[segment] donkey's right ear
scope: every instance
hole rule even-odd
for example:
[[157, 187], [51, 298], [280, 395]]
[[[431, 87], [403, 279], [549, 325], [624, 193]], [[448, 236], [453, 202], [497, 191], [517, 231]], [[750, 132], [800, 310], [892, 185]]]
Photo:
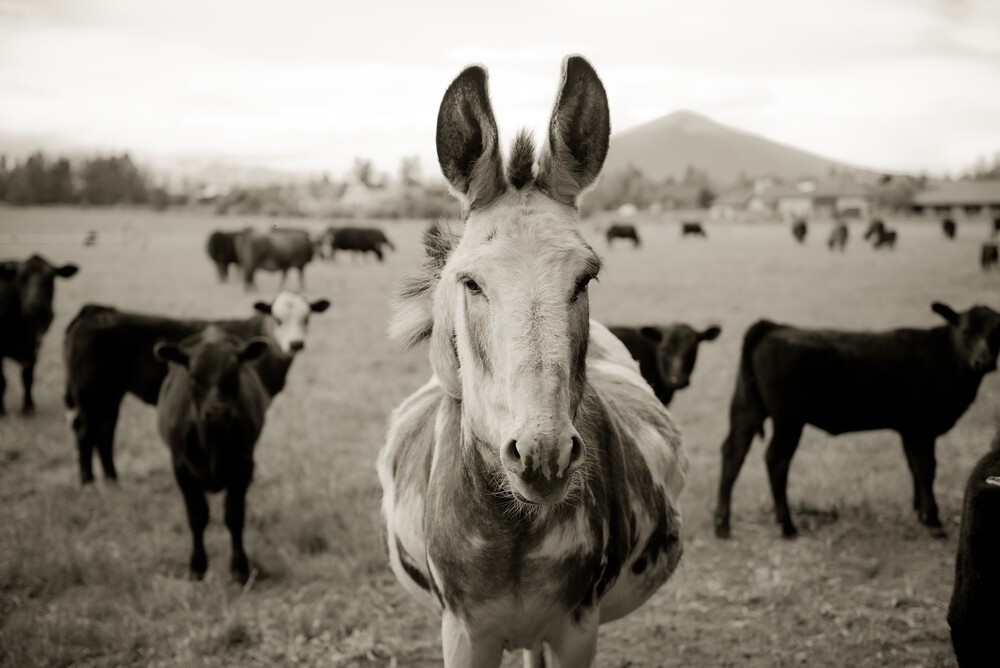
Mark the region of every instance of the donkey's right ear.
[[487, 205], [506, 189], [499, 148], [498, 131], [488, 93], [486, 69], [473, 65], [465, 70], [450, 84], [442, 100], [437, 120], [436, 143], [439, 164], [452, 192], [461, 201], [465, 212]]

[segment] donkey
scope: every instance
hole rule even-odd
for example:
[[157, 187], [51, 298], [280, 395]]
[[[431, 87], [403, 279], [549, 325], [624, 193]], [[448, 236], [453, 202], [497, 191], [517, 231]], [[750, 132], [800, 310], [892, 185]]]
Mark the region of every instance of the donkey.
[[395, 409], [377, 465], [389, 559], [397, 579], [412, 595], [441, 612], [444, 665], [499, 667], [506, 649], [524, 649], [526, 665], [590, 666], [594, 658], [599, 625], [627, 615], [650, 597], [674, 572], [682, 552], [679, 498], [689, 467], [674, 420], [657, 399], [623, 346], [609, 331], [589, 318], [588, 285], [598, 276], [601, 261], [577, 230], [579, 195], [595, 182], [607, 154], [610, 128], [606, 93], [589, 62], [575, 55], [563, 63], [561, 86], [536, 171], [534, 144], [525, 132], [516, 137], [505, 172], [484, 68], [468, 67], [448, 87], [438, 113], [436, 144], [442, 172], [462, 206], [463, 234], [438, 225], [424, 236], [429, 258], [424, 273], [405, 284], [394, 309], [389, 336], [409, 346], [429, 338], [432, 379]]

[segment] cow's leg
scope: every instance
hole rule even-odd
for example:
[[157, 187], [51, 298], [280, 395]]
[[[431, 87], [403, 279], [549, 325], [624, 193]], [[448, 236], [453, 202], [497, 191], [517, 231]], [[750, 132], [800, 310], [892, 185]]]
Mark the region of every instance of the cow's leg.
[[909, 449], [905, 445], [905, 440], [904, 442], [904, 453], [911, 476], [913, 484], [913, 495], [912, 504], [913, 510], [919, 512], [921, 506], [920, 501], [920, 491], [917, 479], [915, 465]]
[[6, 382], [3, 367], [3, 356], [0, 354], [0, 417], [4, 416], [6, 412], [5, 410], [4, 397], [6, 386]]
[[472, 639], [458, 618], [451, 612], [446, 610], [442, 619], [442, 648], [445, 668], [499, 668], [503, 657], [503, 644], [493, 639]]
[[77, 413], [73, 418], [72, 425], [77, 443], [81, 485], [87, 485], [94, 481], [92, 463], [95, 440], [90, 425], [91, 417], [87, 411], [79, 407]]
[[283, 269], [281, 272], [281, 276], [279, 286], [279, 290], [283, 290], [287, 279], [288, 269]]
[[[596, 653], [599, 619], [598, 611], [595, 609], [580, 619], [579, 623], [567, 618], [563, 624], [556, 637], [552, 638], [548, 644], [551, 651], [552, 664], [559, 668], [573, 668], [577, 667], [586, 668], [592, 665]], [[552, 668], [547, 663], [545, 668]]]
[[249, 267], [244, 270], [244, 288], [245, 292], [250, 292], [256, 289], [254, 277], [255, 270], [251, 267]]
[[383, 262], [383, 254], [380, 247], [375, 247], [374, 250], [375, 253], [379, 263]]
[[193, 547], [189, 565], [191, 577], [200, 580], [204, 577], [208, 564], [207, 556], [204, 545], [204, 533], [209, 517], [209, 507], [202, 487], [184, 467], [175, 465], [175, 476], [184, 498], [190, 527], [192, 534], [192, 543]]
[[227, 489], [225, 501], [225, 521], [231, 537], [231, 545], [232, 549], [230, 565], [230, 571], [234, 579], [242, 584], [246, 582], [249, 576], [249, 566], [243, 543], [243, 531], [245, 515], [245, 498], [249, 481], [235, 484]]
[[21, 374], [23, 389], [23, 394], [22, 415], [32, 415], [35, 411], [35, 407], [32, 393], [35, 362], [33, 360], [23, 364]]
[[939, 513], [933, 491], [933, 484], [936, 473], [935, 438], [921, 435], [904, 435], [903, 440], [908, 456], [913, 461], [913, 471], [915, 483], [919, 494], [919, 503], [918, 516], [921, 522], [928, 527], [932, 536], [942, 538], [946, 536], [939, 517]]
[[305, 292], [304, 265], [299, 267], [298, 266], [299, 288], [301, 292]]
[[755, 430], [753, 426], [741, 419], [735, 418], [731, 420], [730, 432], [727, 436], [722, 446], [722, 465], [715, 516], [715, 533], [718, 538], [727, 538], [731, 535], [730, 523], [731, 501], [732, 490], [754, 438]]
[[111, 405], [102, 415], [96, 427], [95, 434], [96, 444], [105, 478], [110, 481], [116, 482], [118, 478], [114, 461], [114, 439], [121, 401], [120, 397], [118, 402]]
[[774, 508], [777, 522], [782, 526], [783, 537], [792, 538], [798, 534], [797, 530], [792, 521], [787, 499], [787, 481], [790, 464], [800, 439], [803, 428], [801, 424], [781, 422], [776, 420], [774, 424], [774, 432], [766, 453], [766, 462], [774, 504]]

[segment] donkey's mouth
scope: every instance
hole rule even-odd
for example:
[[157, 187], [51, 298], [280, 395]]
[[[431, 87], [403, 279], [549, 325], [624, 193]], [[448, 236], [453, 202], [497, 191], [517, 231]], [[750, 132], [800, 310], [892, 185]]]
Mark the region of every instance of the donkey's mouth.
[[571, 488], [572, 474], [553, 480], [539, 480], [530, 485], [518, 479], [514, 476], [508, 475], [510, 490], [514, 499], [521, 503], [532, 506], [554, 506], [564, 501], [567, 497]]

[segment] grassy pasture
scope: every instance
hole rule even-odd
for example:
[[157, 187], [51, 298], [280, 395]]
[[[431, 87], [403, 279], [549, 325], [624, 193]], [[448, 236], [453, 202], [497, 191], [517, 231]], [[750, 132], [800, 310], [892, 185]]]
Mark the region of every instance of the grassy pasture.
[[[257, 453], [257, 475], [248, 497], [247, 548], [258, 575], [242, 590], [226, 577], [229, 550], [219, 497], [211, 500], [208, 580], [197, 584], [185, 578], [190, 535], [152, 409], [130, 398], [123, 407], [116, 440], [120, 485], [79, 489], [72, 436], [63, 418], [62, 332], [81, 304], [92, 300], [128, 309], [187, 316], [238, 317], [277, 290], [277, 275], [258, 275], [261, 294], [247, 296], [237, 282], [219, 286], [203, 249], [208, 229], [267, 222], [170, 213], [0, 209], [0, 258], [39, 252], [55, 262], [78, 262], [82, 272], [57, 286], [55, 322], [44, 343], [36, 380], [37, 416], [21, 418], [18, 367], [6, 362], [8, 416], [0, 421], [0, 664], [15, 666], [224, 666], [229, 665], [440, 666], [437, 619], [412, 602], [390, 574], [380, 542], [379, 492], [374, 466], [389, 411], [429, 376], [426, 350], [398, 351], [383, 336], [393, 284], [419, 260], [420, 223], [380, 224], [400, 249], [383, 264], [344, 256], [308, 267], [308, 295], [332, 299], [332, 310], [313, 319], [307, 348], [293, 367], [287, 388], [271, 407]], [[759, 316], [806, 325], [858, 328], [937, 325], [928, 303], [936, 298], [962, 309], [973, 303], [999, 304], [1000, 276], [981, 274], [976, 260], [986, 223], [964, 223], [955, 242], [945, 242], [936, 224], [901, 224], [897, 250], [879, 254], [862, 244], [856, 223], [846, 254], [832, 254], [824, 247], [828, 226], [816, 223], [805, 246], [797, 246], [784, 226], [709, 225], [709, 240], [681, 240], [676, 225], [641, 224], [644, 246], [634, 251], [624, 243], [609, 250], [594, 223], [582, 228], [605, 258], [606, 270], [591, 291], [593, 317], [607, 323], [720, 323], [724, 334], [703, 347], [691, 387], [676, 396], [672, 409], [684, 431], [692, 471], [683, 498], [686, 552], [676, 576], [638, 613], [601, 629], [599, 666], [953, 666], [946, 619], [963, 482], [995, 431], [1000, 411], [1000, 373], [988, 376], [973, 407], [938, 444], [937, 496], [951, 538], [940, 542], [927, 537], [910, 508], [911, 483], [897, 436], [883, 431], [833, 438], [807, 427], [790, 476], [790, 499], [803, 536], [784, 542], [773, 524], [761, 442], [756, 442], [735, 490], [732, 541], [715, 541], [710, 520], [742, 332]], [[100, 233], [95, 248], [80, 245], [89, 228]]]

